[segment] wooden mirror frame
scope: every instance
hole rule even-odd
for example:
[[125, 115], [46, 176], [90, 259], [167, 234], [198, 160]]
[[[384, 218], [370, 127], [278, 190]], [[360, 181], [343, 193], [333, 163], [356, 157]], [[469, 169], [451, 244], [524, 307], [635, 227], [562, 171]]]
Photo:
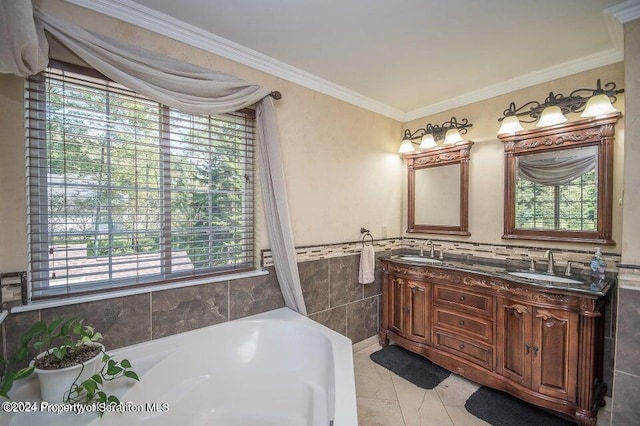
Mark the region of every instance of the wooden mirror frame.
[[[613, 143], [615, 136], [615, 125], [621, 116], [619, 112], [600, 117], [582, 120], [531, 130], [497, 136], [504, 142], [505, 164], [504, 213], [504, 232], [503, 239], [518, 239], [583, 243], [594, 243], [602, 245], [614, 245], [612, 238], [613, 167]], [[515, 222], [516, 157], [521, 155], [563, 150], [590, 146], [596, 146], [598, 151], [598, 168], [597, 231], [536, 230], [516, 229]]]
[[[408, 233], [427, 233], [471, 236], [468, 230], [468, 200], [469, 178], [469, 165], [470, 151], [473, 141], [467, 141], [456, 144], [403, 155], [407, 161], [408, 173]], [[460, 164], [460, 204], [459, 208], [460, 216], [459, 226], [419, 224], [415, 224], [415, 171], [421, 169], [449, 165]]]

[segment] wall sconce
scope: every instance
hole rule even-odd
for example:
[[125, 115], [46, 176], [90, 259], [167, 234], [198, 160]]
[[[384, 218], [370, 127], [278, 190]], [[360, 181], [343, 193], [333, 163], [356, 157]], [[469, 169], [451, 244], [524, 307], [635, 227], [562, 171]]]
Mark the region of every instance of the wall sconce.
[[616, 111], [612, 104], [617, 101], [616, 95], [624, 92], [624, 89], [616, 89], [616, 84], [612, 82], [606, 83], [602, 89], [600, 78], [595, 89], [576, 89], [567, 96], [550, 92], [548, 97], [542, 103], [535, 101], [529, 101], [517, 109], [514, 102], [510, 103], [509, 107], [503, 112], [503, 116], [497, 121], [502, 122], [498, 134], [514, 133], [523, 129], [520, 122], [531, 123], [538, 120], [537, 127], [543, 127], [562, 123], [568, 121], [564, 114], [582, 112], [581, 117], [589, 118], [611, 113]]
[[444, 139], [443, 144], [454, 144], [463, 140], [461, 135], [467, 133], [467, 128], [472, 126], [465, 117], [460, 122], [453, 116], [449, 121], [445, 122], [441, 125], [433, 125], [430, 123], [423, 128], [419, 128], [413, 133], [408, 129], [404, 130], [404, 135], [398, 153], [406, 153], [414, 151], [414, 144], [419, 145], [413, 140], [421, 139], [418, 149], [426, 149], [438, 146], [436, 140]]

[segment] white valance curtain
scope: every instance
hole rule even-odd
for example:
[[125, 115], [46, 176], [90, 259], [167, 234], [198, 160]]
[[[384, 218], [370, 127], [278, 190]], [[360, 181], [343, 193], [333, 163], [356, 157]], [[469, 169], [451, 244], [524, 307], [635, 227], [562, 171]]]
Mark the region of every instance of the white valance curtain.
[[593, 149], [589, 154], [582, 153], [570, 156], [535, 159], [523, 157], [518, 157], [517, 162], [517, 170], [520, 177], [535, 183], [547, 186], [563, 185], [567, 184], [595, 168], [597, 163], [597, 155]]
[[33, 8], [30, 0], [0, 0], [0, 13], [2, 25], [0, 45], [0, 72], [26, 77], [44, 70], [48, 63], [48, 45], [45, 35], [45, 31], [91, 66], [111, 79], [147, 97], [188, 113], [199, 114], [217, 114], [231, 112], [257, 104], [257, 122], [259, 171], [267, 221], [267, 229], [277, 276], [287, 306], [305, 315], [306, 309], [300, 283], [288, 210], [288, 203], [274, 107], [268, 90], [257, 85], [253, 85], [230, 75], [215, 72], [135, 47], [81, 28]]

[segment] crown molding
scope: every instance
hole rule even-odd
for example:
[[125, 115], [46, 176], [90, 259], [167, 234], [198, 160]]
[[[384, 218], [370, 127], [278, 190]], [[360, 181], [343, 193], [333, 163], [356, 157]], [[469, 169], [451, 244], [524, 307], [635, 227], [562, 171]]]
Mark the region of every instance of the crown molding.
[[640, 18], [640, 0], [628, 0], [619, 4], [612, 6], [608, 8], [604, 9], [604, 13], [613, 15], [617, 19], [623, 24], [634, 20]]
[[129, 0], [64, 0], [67, 2], [120, 20], [223, 57], [283, 79], [399, 121], [403, 120], [405, 112], [351, 90], [279, 61], [248, 48], [179, 20], [158, 12]]
[[[129, 0], [63, 0], [70, 3], [106, 15], [223, 57], [313, 90], [401, 122], [406, 122], [501, 95], [524, 88], [598, 67], [622, 61], [624, 58], [622, 49], [611, 49], [521, 76], [411, 111], [406, 112], [279, 61], [253, 50], [179, 20], [158, 12]], [[605, 13], [610, 13], [620, 20], [619, 13], [626, 19], [640, 13], [640, 0], [630, 0], [605, 10]]]
[[445, 101], [426, 106], [406, 113], [404, 119], [404, 123], [441, 112], [512, 92], [518, 90], [599, 67], [622, 61], [624, 57], [623, 51], [619, 49], [610, 49], [601, 52], [540, 70], [525, 74], [509, 80], [502, 82], [449, 99]]

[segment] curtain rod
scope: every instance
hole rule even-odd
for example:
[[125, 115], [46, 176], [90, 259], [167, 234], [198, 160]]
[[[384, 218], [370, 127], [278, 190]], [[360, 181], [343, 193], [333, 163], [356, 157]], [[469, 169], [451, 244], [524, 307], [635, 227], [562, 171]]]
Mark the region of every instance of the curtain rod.
[[269, 94], [276, 100], [278, 100], [282, 98], [282, 96], [281, 92], [277, 91], [273, 91]]

